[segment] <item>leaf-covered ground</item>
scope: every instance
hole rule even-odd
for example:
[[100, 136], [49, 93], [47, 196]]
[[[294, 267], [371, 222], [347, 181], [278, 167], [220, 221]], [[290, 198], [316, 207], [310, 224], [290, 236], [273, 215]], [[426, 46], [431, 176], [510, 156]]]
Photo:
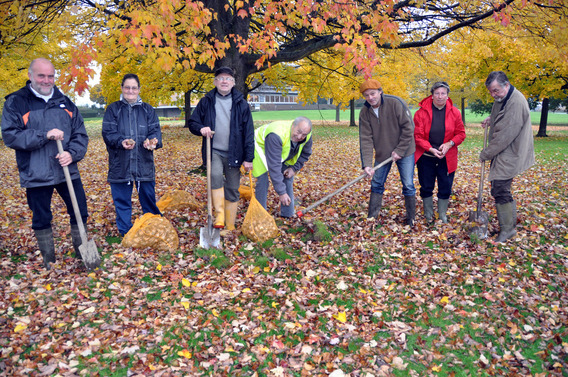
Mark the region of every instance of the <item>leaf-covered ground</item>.
[[[72, 256], [67, 217], [59, 197], [53, 203], [58, 264], [49, 272], [43, 268], [31, 227], [31, 215], [18, 181], [14, 152], [0, 143], [0, 233], [0, 374], [8, 376], [206, 376], [389, 376], [568, 375], [568, 243], [567, 198], [568, 148], [566, 132], [550, 138], [537, 140], [537, 165], [513, 182], [519, 212], [518, 234], [515, 241], [500, 246], [489, 241], [471, 241], [467, 230], [469, 212], [475, 209], [480, 168], [477, 157], [482, 137], [478, 127], [467, 127], [468, 138], [462, 147], [447, 224], [425, 225], [419, 197], [416, 228], [403, 227], [404, 209], [397, 169], [391, 170], [380, 220], [366, 220], [369, 182], [364, 180], [297, 220], [276, 220], [281, 230], [280, 236], [261, 245], [251, 243], [237, 231], [223, 239], [223, 251], [199, 249], [199, 228], [205, 225], [206, 210], [166, 212], [180, 234], [180, 249], [172, 253], [122, 248], [114, 224], [114, 210], [106, 178], [107, 154], [97, 128], [91, 126], [89, 152], [80, 166], [89, 202], [89, 231], [104, 257], [102, 269], [90, 274]], [[313, 156], [295, 181], [298, 205], [306, 207], [361, 174], [356, 129], [340, 126], [316, 126]], [[200, 165], [200, 140], [181, 127], [164, 122], [164, 149], [156, 152], [158, 197], [171, 189], [184, 189], [205, 203], [205, 177], [187, 172]], [[490, 231], [497, 230], [494, 208], [486, 185], [484, 210], [491, 215]], [[276, 213], [276, 197], [272, 191], [268, 209]], [[237, 225], [241, 223], [248, 203], [242, 202]]]

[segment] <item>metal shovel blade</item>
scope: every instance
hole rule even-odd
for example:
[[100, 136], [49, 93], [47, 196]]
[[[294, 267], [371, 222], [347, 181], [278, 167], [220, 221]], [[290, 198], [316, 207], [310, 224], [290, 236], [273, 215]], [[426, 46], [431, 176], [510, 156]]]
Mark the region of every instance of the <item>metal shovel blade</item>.
[[211, 216], [208, 216], [208, 223], [206, 227], [200, 228], [200, 239], [199, 243], [200, 247], [206, 249], [213, 248], [217, 248], [220, 244], [220, 230], [212, 226], [212, 221]]
[[97, 246], [93, 240], [89, 240], [85, 243], [82, 243], [79, 247], [79, 251], [85, 266], [88, 271], [91, 271], [97, 268], [101, 265], [101, 258], [98, 252]]
[[469, 215], [469, 221], [471, 224], [469, 231], [470, 239], [476, 238], [480, 240], [486, 239], [488, 236], [488, 227], [489, 219], [488, 214], [484, 211], [472, 211]]

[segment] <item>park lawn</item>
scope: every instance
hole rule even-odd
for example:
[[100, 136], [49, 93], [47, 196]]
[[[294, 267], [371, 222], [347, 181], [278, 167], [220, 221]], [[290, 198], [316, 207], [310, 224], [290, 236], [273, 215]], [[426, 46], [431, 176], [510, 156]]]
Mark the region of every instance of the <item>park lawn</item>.
[[[107, 159], [99, 124], [89, 124], [90, 148], [80, 167], [89, 202], [89, 230], [103, 256], [103, 268], [89, 275], [73, 257], [61, 200], [53, 201], [58, 265], [48, 273], [41, 266], [23, 190], [19, 188], [13, 150], [0, 146], [1, 201], [0, 294], [1, 371], [7, 375], [79, 375], [118, 376], [147, 375], [278, 376], [334, 375], [415, 376], [567, 375], [568, 345], [568, 254], [567, 211], [568, 135], [562, 131], [550, 137], [535, 139], [537, 164], [515, 180], [513, 188], [519, 215], [517, 239], [504, 245], [469, 238], [468, 213], [475, 208], [480, 166], [477, 158], [483, 135], [479, 126], [468, 126], [454, 185], [448, 224], [425, 225], [418, 197], [417, 224], [413, 230], [403, 225], [404, 209], [396, 169], [391, 170], [380, 220], [366, 220], [369, 182], [365, 179], [298, 219], [276, 219], [281, 235], [262, 244], [252, 243], [238, 231], [224, 238], [222, 251], [199, 249], [199, 228], [205, 225], [205, 209], [186, 209], [164, 213], [179, 233], [180, 248], [169, 252], [123, 248], [115, 228], [112, 201], [106, 179]], [[318, 125], [314, 126], [314, 154], [295, 180], [297, 207], [304, 208], [361, 174], [357, 128], [344, 125]], [[164, 149], [156, 151], [157, 193], [160, 197], [173, 188], [187, 191], [201, 203], [205, 203], [205, 177], [188, 172], [199, 165], [201, 141], [176, 123], [163, 120]], [[484, 209], [491, 215], [490, 231], [496, 230], [495, 212], [486, 185]], [[277, 212], [277, 196], [271, 191], [268, 204], [270, 213]], [[242, 223], [248, 203], [242, 200], [237, 225]]]
[[[305, 116], [314, 121], [336, 122], [336, 110], [293, 110], [271, 111], [263, 111], [253, 112], [253, 118], [255, 122], [261, 122], [279, 120], [292, 120], [299, 116]], [[568, 114], [564, 112], [549, 112], [548, 117], [548, 125], [568, 126]], [[468, 108], [465, 113], [466, 124], [482, 123], [480, 122], [490, 114], [483, 114], [481, 115], [472, 113]], [[530, 114], [533, 125], [539, 125], [541, 113], [534, 111]], [[342, 111], [340, 113], [340, 122], [350, 122], [350, 111]], [[355, 109], [355, 119], [357, 123], [360, 109]], [[417, 108], [411, 108], [413, 115]]]

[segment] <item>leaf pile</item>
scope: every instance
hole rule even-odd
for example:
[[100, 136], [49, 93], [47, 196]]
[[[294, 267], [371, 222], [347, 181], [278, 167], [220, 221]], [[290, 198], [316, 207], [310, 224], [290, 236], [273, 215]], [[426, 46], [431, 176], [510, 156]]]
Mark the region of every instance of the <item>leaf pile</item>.
[[[419, 198], [415, 229], [404, 226], [404, 205], [396, 168], [391, 169], [380, 220], [366, 220], [370, 183], [365, 179], [312, 211], [307, 219], [277, 220], [281, 233], [276, 239], [260, 244], [251, 243], [237, 231], [223, 238], [224, 250], [216, 253], [199, 249], [199, 229], [207, 221], [204, 209], [185, 209], [166, 213], [178, 231], [181, 245], [174, 253], [120, 247], [110, 189], [106, 181], [107, 158], [101, 137], [93, 133], [86, 158], [79, 164], [90, 210], [89, 231], [102, 252], [103, 268], [89, 275], [73, 257], [68, 220], [62, 200], [53, 198], [57, 264], [50, 272], [44, 270], [31, 227], [31, 213], [27, 207], [24, 190], [19, 187], [13, 150], [0, 146], [0, 173], [4, 182], [0, 194], [1, 263], [0, 296], [0, 371], [1, 375], [118, 376], [256, 375], [265, 376], [387, 376], [566, 375], [568, 371], [568, 314], [567, 151], [537, 153], [538, 164], [514, 181], [514, 194], [519, 210], [518, 234], [515, 241], [503, 245], [470, 241], [466, 228], [469, 211], [475, 209], [480, 167], [477, 158], [482, 137], [478, 129], [468, 127], [468, 140], [462, 147], [447, 224], [426, 225]], [[315, 127], [314, 155], [294, 180], [298, 206], [304, 208], [361, 174], [356, 129], [339, 126]], [[157, 197], [171, 190], [185, 190], [202, 203], [206, 202], [205, 177], [187, 173], [201, 164], [200, 140], [179, 127], [164, 127], [164, 148], [156, 152]], [[484, 210], [491, 215], [490, 231], [497, 231], [495, 211], [486, 185]], [[325, 224], [326, 237], [315, 237], [310, 231], [314, 223]], [[277, 197], [272, 190], [267, 205], [273, 214], [277, 212]], [[237, 223], [239, 228], [249, 202], [242, 202]], [[135, 216], [141, 215], [135, 194]], [[552, 137], [539, 143], [557, 142]]]

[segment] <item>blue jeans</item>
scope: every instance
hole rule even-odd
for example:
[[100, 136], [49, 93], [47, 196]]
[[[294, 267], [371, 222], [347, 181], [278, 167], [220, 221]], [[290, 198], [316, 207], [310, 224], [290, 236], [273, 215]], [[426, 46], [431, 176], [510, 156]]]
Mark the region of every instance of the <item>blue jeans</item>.
[[[32, 229], [37, 230], [42, 230], [51, 227], [52, 216], [51, 205], [53, 191], [56, 190], [65, 203], [70, 219], [71, 224], [77, 224], [76, 218], [67, 184], [68, 183], [64, 182], [56, 185], [30, 188], [26, 188], [26, 193], [28, 205], [32, 212]], [[83, 223], [87, 222], [88, 215], [85, 192], [80, 178], [71, 181], [72, 182]]]
[[135, 182], [119, 183], [111, 183], [111, 191], [115, 207], [117, 227], [122, 236], [124, 235], [130, 230], [133, 225], [131, 220], [132, 216], [132, 194], [133, 186], [136, 185], [139, 197], [139, 201], [142, 207], [143, 213], [150, 213], [160, 215], [162, 215], [156, 204], [155, 189], [155, 181]]
[[455, 172], [448, 173], [446, 158], [440, 159], [439, 158], [422, 155], [416, 163], [418, 174], [418, 178], [420, 185], [420, 196], [423, 198], [427, 198], [432, 196], [437, 179], [438, 185], [438, 192], [437, 197], [440, 199], [449, 199], [452, 189]]
[[[402, 184], [402, 194], [405, 196], [415, 196], [416, 192], [413, 181], [414, 167], [414, 154], [413, 154], [396, 161]], [[374, 174], [371, 183], [371, 192], [376, 193], [383, 194], [385, 190], [384, 186], [392, 165], [392, 161], [377, 170]], [[375, 166], [381, 162], [379, 161], [375, 161]]]
[[[255, 196], [259, 203], [266, 209], [269, 181], [269, 177], [268, 173], [264, 173], [257, 178], [255, 189]], [[286, 192], [291, 199], [291, 203], [287, 206], [280, 205], [280, 216], [285, 217], [290, 217], [294, 216], [294, 206], [293, 183], [293, 178], [288, 178], [284, 177], [284, 181], [286, 188]], [[285, 170], [290, 166], [286, 165], [283, 165], [282, 170]]]

